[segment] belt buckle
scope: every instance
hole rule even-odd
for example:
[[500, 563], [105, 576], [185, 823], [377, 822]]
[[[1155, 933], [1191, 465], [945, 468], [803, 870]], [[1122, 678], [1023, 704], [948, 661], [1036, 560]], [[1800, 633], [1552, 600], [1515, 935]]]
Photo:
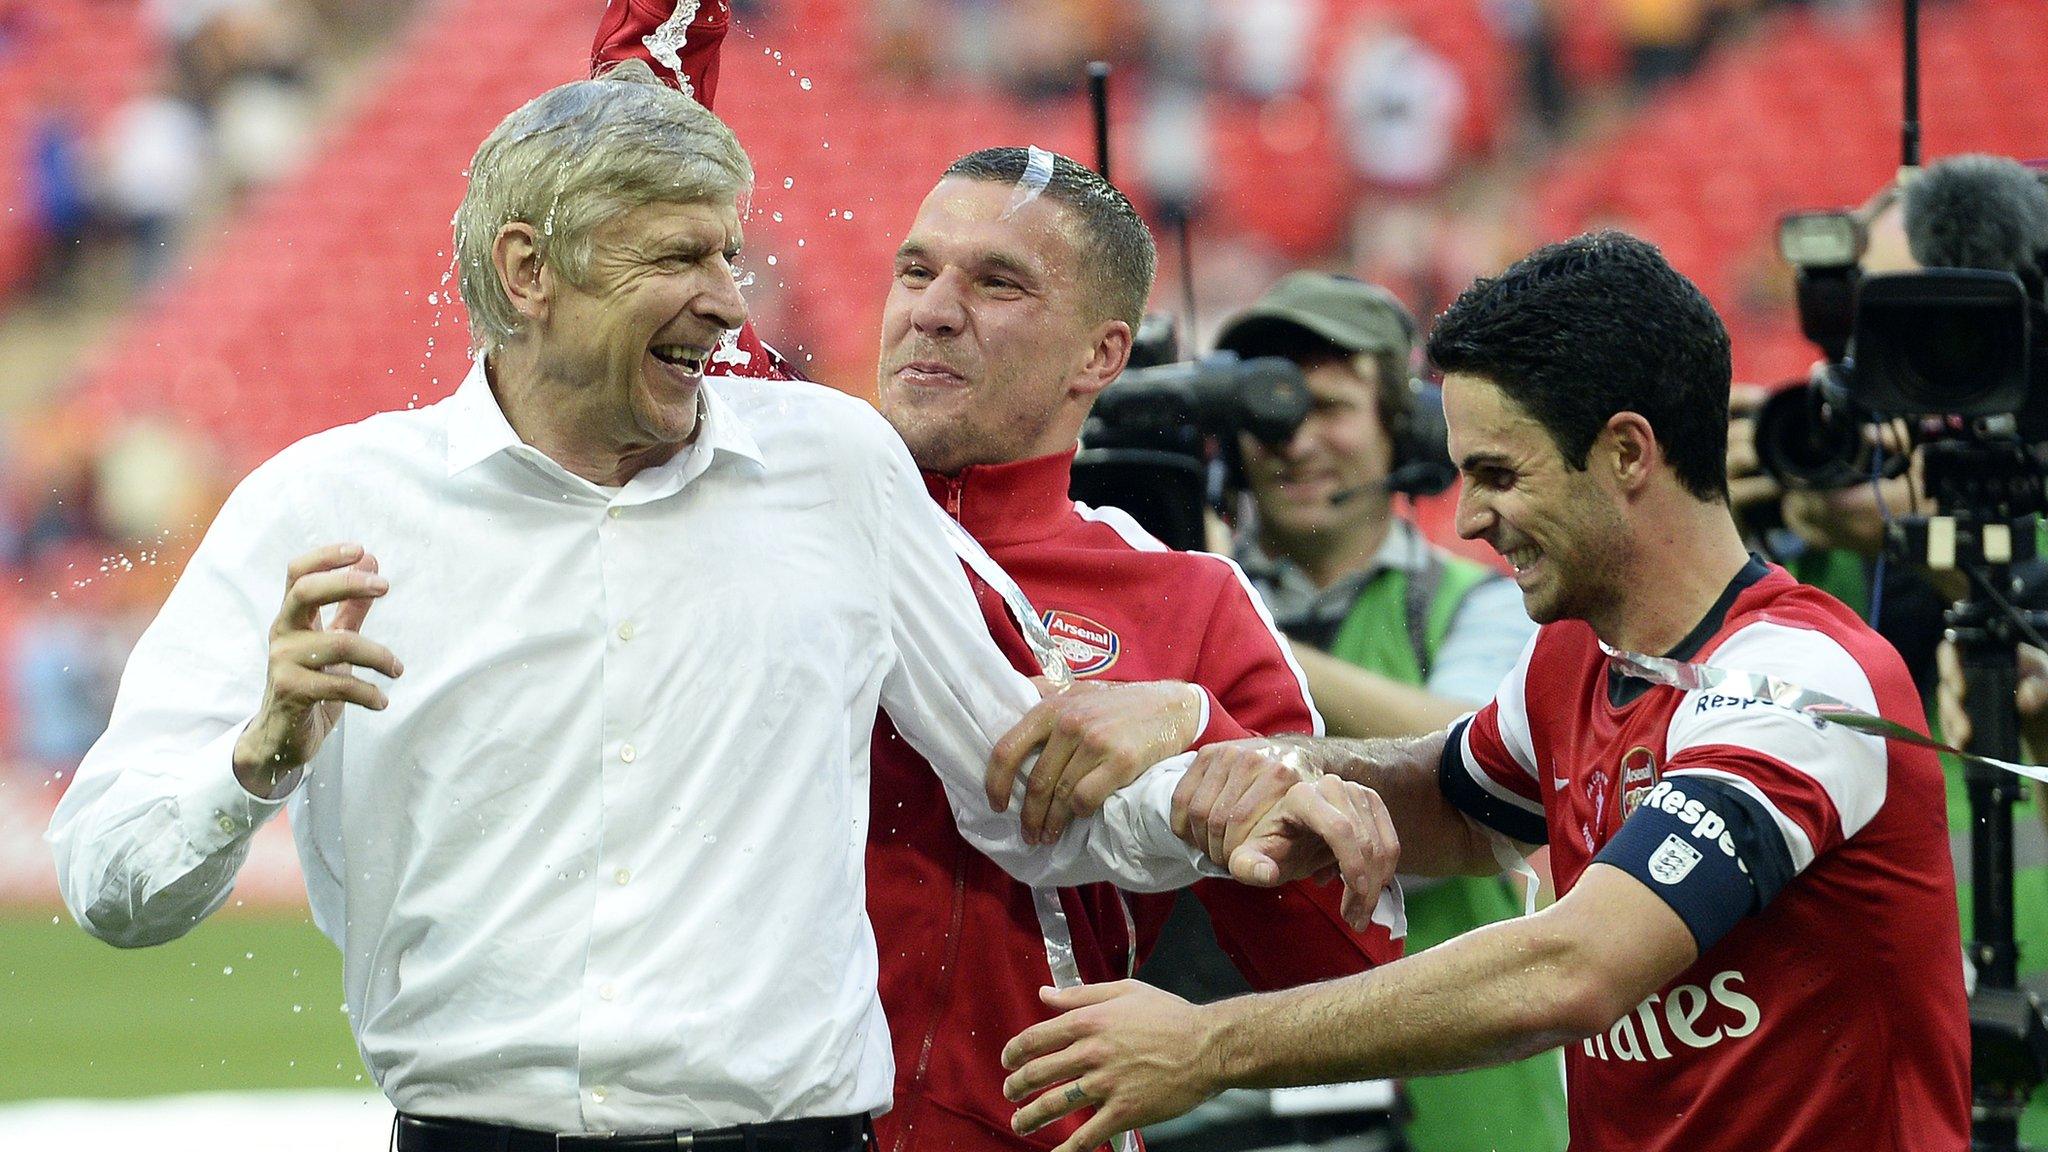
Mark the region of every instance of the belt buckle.
[[690, 1131], [678, 1131], [673, 1134], [676, 1152], [687, 1152], [692, 1148], [694, 1141], [694, 1133]]

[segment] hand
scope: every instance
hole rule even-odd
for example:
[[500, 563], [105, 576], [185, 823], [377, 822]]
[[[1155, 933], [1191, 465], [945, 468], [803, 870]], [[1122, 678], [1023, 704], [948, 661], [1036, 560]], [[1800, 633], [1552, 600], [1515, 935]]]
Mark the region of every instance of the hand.
[[1771, 393], [1768, 388], [1752, 384], [1737, 384], [1731, 389], [1726, 464], [1731, 507], [1740, 520], [1754, 507], [1776, 502], [1782, 494], [1777, 482], [1762, 471], [1755, 445], [1755, 413]]
[[[381, 690], [347, 671], [351, 666], [369, 668], [396, 679], [403, 668], [390, 650], [358, 634], [373, 601], [388, 592], [388, 583], [377, 571], [377, 561], [361, 545], [340, 543], [307, 553], [290, 562], [283, 605], [271, 628], [266, 685], [262, 705], [237, 742], [233, 758], [236, 776], [251, 793], [271, 797], [287, 791], [337, 722], [345, 702], [380, 711], [389, 703]], [[323, 608], [338, 605], [331, 619], [322, 625]]]
[[[2018, 715], [2024, 754], [2038, 757], [2048, 753], [2048, 653], [2026, 643], [2017, 648], [2015, 707]], [[1937, 711], [1945, 742], [1954, 747], [1969, 749], [1974, 731], [1964, 703], [1967, 680], [1953, 641], [1944, 640], [1936, 651], [1939, 676], [1937, 691]]]
[[1085, 1152], [1123, 1132], [1182, 1115], [1223, 1088], [1210, 1056], [1210, 1012], [1148, 985], [1129, 980], [1063, 989], [1040, 989], [1041, 1000], [1064, 1014], [1034, 1026], [1012, 1039], [1002, 1052], [1002, 1065], [1013, 1072], [1004, 1083], [1004, 1095], [1014, 1103], [1045, 1090], [1013, 1115], [1012, 1127], [1025, 1135], [1084, 1106], [1095, 1106], [1095, 1113], [1055, 1151]]
[[1367, 931], [1381, 894], [1395, 873], [1400, 847], [1388, 810], [1377, 793], [1363, 786], [1327, 774], [1312, 783], [1298, 783], [1247, 828], [1240, 843], [1233, 845], [1227, 863], [1233, 878], [1250, 886], [1271, 887], [1334, 869], [1346, 888], [1339, 910], [1353, 930]]
[[1075, 817], [1093, 815], [1113, 792], [1135, 780], [1152, 765], [1186, 750], [1198, 736], [1203, 690], [1182, 682], [1106, 683], [1077, 682], [1062, 693], [1048, 681], [1037, 682], [1046, 696], [995, 744], [985, 782], [988, 801], [995, 811], [1006, 810], [1017, 773], [1032, 750], [1042, 749], [1028, 779], [1021, 821], [1027, 843], [1053, 843]]
[[1967, 683], [1954, 642], [1945, 638], [1937, 648], [1938, 683], [1937, 688], [1937, 715], [1944, 741], [1952, 747], [1968, 750], [1974, 733], [1964, 702]]
[[1781, 506], [1784, 524], [1808, 543], [1817, 547], [1850, 551], [1870, 558], [1879, 555], [1884, 548], [1886, 512], [1896, 515], [1912, 512], [1927, 514], [1937, 511], [1923, 489], [1924, 453], [1912, 449], [1908, 430], [1904, 422], [1895, 420], [1863, 429], [1864, 442], [1881, 447], [1889, 458], [1911, 451], [1906, 473], [1881, 479], [1875, 486], [1865, 481], [1845, 488], [1821, 490], [1797, 489], [1786, 491]]
[[1296, 783], [1315, 780], [1324, 773], [1313, 762], [1309, 747], [1297, 740], [1279, 738], [1270, 740], [1242, 740], [1209, 745], [1200, 750], [1173, 794], [1172, 825], [1174, 833], [1221, 864], [1227, 862], [1230, 847], [1241, 841], [1249, 820], [1270, 808]]

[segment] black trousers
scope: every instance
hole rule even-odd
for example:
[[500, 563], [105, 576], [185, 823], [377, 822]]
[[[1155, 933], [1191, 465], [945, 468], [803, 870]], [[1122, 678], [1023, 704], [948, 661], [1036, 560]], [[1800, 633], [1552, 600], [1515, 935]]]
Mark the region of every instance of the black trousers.
[[598, 1134], [556, 1134], [455, 1119], [415, 1116], [403, 1113], [395, 1116], [391, 1148], [396, 1152], [867, 1152], [873, 1141], [872, 1123], [866, 1115], [788, 1120], [708, 1130], [610, 1136]]

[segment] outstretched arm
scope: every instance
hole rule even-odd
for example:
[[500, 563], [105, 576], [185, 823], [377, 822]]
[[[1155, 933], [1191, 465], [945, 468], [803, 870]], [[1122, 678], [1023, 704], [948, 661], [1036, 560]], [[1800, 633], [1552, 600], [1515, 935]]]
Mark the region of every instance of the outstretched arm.
[[1567, 897], [1535, 916], [1489, 925], [1407, 959], [1340, 981], [1195, 1006], [1142, 984], [1129, 981], [1042, 993], [1048, 1003], [1067, 1012], [1020, 1034], [1004, 1050], [1007, 1097], [1029, 1100], [1012, 1121], [1019, 1132], [1028, 1132], [1083, 1106], [1097, 1111], [1057, 1152], [1081, 1152], [1122, 1131], [1180, 1115], [1226, 1087], [1267, 1087], [1443, 1073], [1516, 1059], [1602, 1031], [1691, 964], [1698, 953], [1692, 932], [1673, 909], [1628, 872], [1595, 863]]

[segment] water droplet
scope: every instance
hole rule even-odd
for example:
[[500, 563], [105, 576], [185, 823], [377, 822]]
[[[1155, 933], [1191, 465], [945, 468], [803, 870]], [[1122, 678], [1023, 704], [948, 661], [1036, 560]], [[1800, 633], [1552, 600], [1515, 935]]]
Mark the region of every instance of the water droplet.
[[775, 211], [771, 213], [771, 219], [776, 222], [782, 222], [784, 218], [782, 213], [779, 211]]
[[794, 182], [793, 177], [785, 177], [783, 183], [784, 189], [789, 189], [793, 188]]
[[842, 218], [847, 221], [851, 221], [853, 218], [853, 212], [850, 208], [842, 211]]
[[222, 973], [224, 975], [232, 975], [234, 970], [232, 966], [223, 966]]
[[810, 78], [805, 77], [799, 80], [799, 85], [802, 90], [808, 91], [812, 89], [812, 82]]
[[778, 258], [774, 255], [770, 254], [766, 259], [766, 263], [770, 266], [775, 266], [778, 262]]

